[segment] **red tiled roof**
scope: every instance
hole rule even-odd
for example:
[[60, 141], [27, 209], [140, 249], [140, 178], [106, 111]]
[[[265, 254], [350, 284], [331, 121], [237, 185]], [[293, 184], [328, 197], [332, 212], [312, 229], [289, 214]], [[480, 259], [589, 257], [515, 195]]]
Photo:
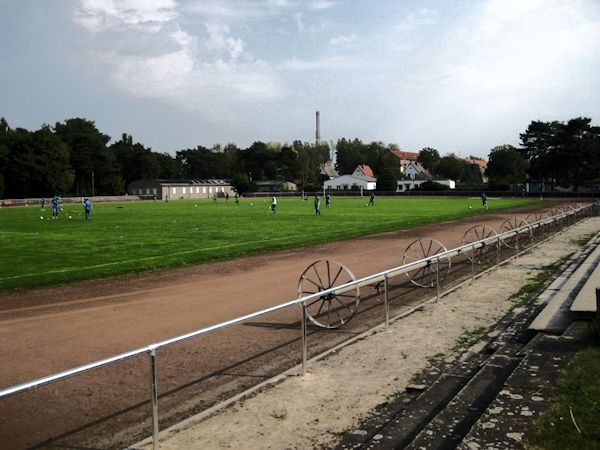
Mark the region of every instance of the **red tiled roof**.
[[390, 153], [397, 157], [398, 159], [402, 160], [417, 161], [419, 154], [419, 153], [403, 151], [399, 150], [390, 150]]
[[365, 176], [374, 177], [374, 175], [372, 169], [367, 165], [359, 165], [358, 168]]
[[476, 164], [477, 165], [483, 170], [485, 170], [487, 167], [487, 161], [474, 159], [467, 159], [466, 161], [472, 164]]

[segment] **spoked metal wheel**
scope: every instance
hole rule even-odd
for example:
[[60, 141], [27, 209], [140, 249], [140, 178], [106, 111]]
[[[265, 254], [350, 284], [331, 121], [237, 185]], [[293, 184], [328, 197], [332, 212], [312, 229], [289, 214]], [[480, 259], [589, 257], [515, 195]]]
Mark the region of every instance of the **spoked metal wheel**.
[[529, 224], [534, 223], [542, 220], [547, 218], [548, 216], [544, 213], [532, 213], [528, 215], [527, 215], [525, 219]]
[[559, 215], [563, 213], [563, 210], [559, 208], [553, 208], [555, 209], [551, 209], [549, 213], [550, 217], [551, 217]]
[[583, 203], [572, 203], [574, 204], [570, 204], [568, 208], [570, 213], [571, 212], [574, 213], [574, 217], [578, 218], [580, 215], [580, 211], [577, 210], [583, 206]]
[[[518, 218], [511, 218], [504, 221], [501, 226], [500, 233], [502, 233], [516, 229], [522, 227], [529, 226], [529, 224], [526, 220]], [[531, 226], [525, 231], [520, 232], [518, 238], [519, 248], [523, 248], [528, 246], [531, 244], [533, 237]], [[502, 240], [505, 246], [512, 249], [515, 249], [517, 245], [517, 236], [516, 235], [509, 237]]]
[[[323, 295], [317, 299], [307, 302], [307, 315], [310, 321], [321, 328], [335, 329], [348, 322], [356, 313], [360, 299], [360, 291], [358, 287], [346, 288], [343, 292], [334, 292]], [[300, 277], [298, 285], [298, 296], [301, 297], [316, 293], [348, 283], [355, 280], [353, 273], [344, 265], [334, 260], [318, 260], [307, 267]]]
[[[474, 250], [466, 250], [466, 255], [469, 260], [479, 264], [487, 264], [493, 261], [496, 257], [496, 248], [498, 244], [497, 240], [492, 242], [486, 243], [481, 247], [477, 248]], [[497, 236], [497, 232], [491, 227], [484, 225], [477, 225], [470, 228], [464, 233], [462, 241], [463, 245], [466, 245], [486, 239]]]
[[[438, 270], [440, 281], [448, 274], [451, 264], [450, 258], [444, 258], [439, 261], [439, 268], [436, 260], [431, 261], [425, 266], [406, 273], [411, 283], [421, 287], [435, 287], [437, 283]], [[413, 241], [405, 250], [403, 258], [403, 265], [428, 258], [447, 251], [446, 247], [438, 241], [433, 239], [425, 238]]]
[[[531, 224], [541, 221], [548, 218], [547, 214], [543, 213], [532, 213], [526, 216], [525, 221]], [[547, 233], [551, 227], [551, 223], [547, 223], [537, 227], [532, 230], [535, 234], [543, 236], [547, 234]]]

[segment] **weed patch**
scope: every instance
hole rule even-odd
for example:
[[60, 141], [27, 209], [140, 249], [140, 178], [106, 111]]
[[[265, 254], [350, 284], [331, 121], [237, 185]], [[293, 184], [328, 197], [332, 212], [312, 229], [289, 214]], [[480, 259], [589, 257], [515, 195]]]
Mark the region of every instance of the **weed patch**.
[[582, 347], [555, 387], [547, 389], [545, 394], [550, 397], [551, 408], [538, 419], [533, 425], [531, 434], [527, 441], [526, 448], [533, 449], [561, 450], [568, 449], [600, 449], [600, 376], [600, 340], [590, 328], [589, 335], [584, 340]]

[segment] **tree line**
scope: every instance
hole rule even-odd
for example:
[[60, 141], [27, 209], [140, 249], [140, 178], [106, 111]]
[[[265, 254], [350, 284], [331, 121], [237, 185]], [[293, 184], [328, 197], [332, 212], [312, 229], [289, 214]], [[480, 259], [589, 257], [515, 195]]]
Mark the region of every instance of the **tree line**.
[[489, 184], [492, 189], [503, 190], [524, 182], [536, 183], [540, 189], [552, 191], [559, 187], [572, 188], [577, 191], [582, 184], [592, 185], [600, 183], [600, 127], [592, 125], [590, 118], [578, 117], [565, 122], [555, 121], [546, 122], [540, 121], [532, 121], [524, 132], [520, 134], [521, 148], [508, 145], [500, 145], [491, 150], [486, 174], [489, 178]]
[[[177, 151], [175, 155], [155, 152], [134, 140], [131, 135], [123, 134], [119, 140], [109, 145], [111, 137], [99, 131], [92, 121], [82, 118], [74, 118], [32, 131], [21, 128], [11, 129], [5, 118], [0, 118], [0, 197], [16, 198], [61, 195], [123, 195], [130, 181], [153, 178], [228, 179], [241, 192], [256, 190], [255, 182], [263, 180], [292, 181], [307, 190], [319, 190], [326, 178], [321, 172], [322, 165], [330, 159], [329, 145], [294, 141], [290, 144], [255, 142], [248, 148], [242, 149], [231, 143], [224, 146], [218, 144], [209, 149], [201, 146]], [[531, 180], [552, 189], [558, 186], [578, 186], [583, 182], [598, 180], [600, 165], [600, 128], [591, 125], [591, 118], [575, 118], [565, 123], [532, 121], [521, 137], [522, 146], [500, 145], [490, 150], [487, 174], [490, 189], [503, 190]], [[335, 144], [337, 159], [336, 168], [340, 174], [352, 173], [358, 165], [365, 164], [370, 166], [378, 180], [377, 190], [396, 190], [396, 181], [403, 178], [398, 161], [389, 151], [399, 149], [396, 145], [379, 142], [364, 143], [358, 139], [352, 140], [341, 138]], [[482, 187], [481, 171], [476, 164], [453, 155], [441, 156], [438, 150], [426, 146], [419, 153], [418, 162], [435, 177], [453, 179], [464, 185]], [[470, 160], [483, 158], [471, 155]]]
[[133, 140], [131, 135], [123, 134], [119, 140], [109, 145], [111, 138], [97, 129], [94, 122], [81, 118], [75, 118], [56, 123], [54, 127], [43, 125], [39, 130], [31, 131], [21, 128], [11, 129], [5, 118], [0, 118], [0, 197], [18, 198], [60, 195], [123, 195], [130, 181], [155, 178], [170, 179], [230, 179], [242, 192], [255, 189], [254, 181], [265, 180], [296, 181], [305, 186], [319, 186], [322, 182], [320, 171], [322, 164], [329, 160], [329, 148], [326, 144], [320, 145], [294, 141], [291, 145], [257, 142], [245, 149], [240, 149], [234, 144], [216, 145], [209, 149], [201, 146], [191, 149], [180, 150], [173, 156], [167, 153], [158, 153]]

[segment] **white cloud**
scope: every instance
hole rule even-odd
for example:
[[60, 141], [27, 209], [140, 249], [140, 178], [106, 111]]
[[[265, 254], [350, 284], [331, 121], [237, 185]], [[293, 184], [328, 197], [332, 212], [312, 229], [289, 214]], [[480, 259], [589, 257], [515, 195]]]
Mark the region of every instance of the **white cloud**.
[[243, 54], [245, 44], [243, 40], [239, 38], [235, 38], [230, 36], [231, 31], [229, 26], [221, 24], [207, 24], [206, 27], [209, 34], [209, 38], [205, 44], [208, 49], [220, 51], [223, 50], [229, 53], [230, 58], [237, 59]]
[[305, 29], [305, 27], [303, 19], [303, 14], [300, 12], [299, 12], [294, 15], [296, 25], [299, 32], [302, 33]]
[[[205, 35], [194, 35], [184, 29], [177, 3], [172, 0], [127, 0], [120, 2], [109, 0], [82, 0], [74, 15], [75, 21], [98, 37], [99, 46], [111, 43], [111, 51], [98, 51], [93, 55], [104, 62], [104, 66], [110, 70], [110, 79], [121, 89], [133, 96], [155, 98], [186, 109], [212, 111], [210, 106], [232, 104], [241, 99], [270, 99], [280, 97], [285, 89], [270, 65], [245, 53], [246, 43], [241, 37], [234, 36], [230, 25], [214, 19], [217, 15], [235, 17], [228, 5], [205, 5], [203, 9], [198, 2], [196, 13], [211, 13], [214, 21], [204, 23]], [[134, 28], [136, 32], [126, 32], [126, 28]], [[215, 7], [208, 11], [209, 6]]]
[[[396, 142], [398, 133], [423, 134], [423, 146], [428, 145], [429, 128], [437, 128], [442, 140], [469, 121], [488, 131], [490, 121], [528, 110], [524, 105], [550, 106], [550, 100], [565, 92], [574, 78], [588, 77], [592, 66], [597, 68], [600, 45], [600, 13], [597, 0], [484, 0], [463, 3], [455, 10], [444, 2], [427, 2], [429, 9], [412, 4], [393, 7], [382, 1], [372, 16], [363, 12], [364, 3], [344, 2], [344, 14], [337, 14], [342, 1], [246, 0], [159, 0], [153, 1], [81, 0], [74, 19], [92, 33], [90, 41], [105, 63], [99, 70], [110, 70], [109, 78], [130, 96], [155, 98], [186, 110], [203, 111], [223, 119], [237, 120], [236, 125], [254, 127], [258, 110], [281, 121], [283, 135], [296, 122], [294, 114], [313, 108], [313, 104], [327, 104], [341, 118], [338, 126], [350, 133], [371, 133], [372, 139], [386, 139], [376, 134], [389, 123], [388, 140]], [[370, 118], [350, 124], [349, 116]], [[394, 18], [398, 10], [404, 12], [400, 20]], [[597, 85], [585, 79], [587, 87]]]
[[356, 41], [357, 37], [355, 33], [353, 33], [349, 35], [341, 35], [334, 37], [329, 40], [330, 44], [334, 46], [343, 45], [347, 45], [355, 41]]
[[282, 70], [301, 71], [343, 71], [361, 69], [365, 69], [364, 61], [350, 57], [339, 55], [330, 56], [316, 59], [305, 60], [307, 59], [292, 58], [282, 61], [279, 66]]
[[80, 6], [75, 9], [74, 17], [77, 22], [92, 32], [97, 32], [124, 25], [146, 27], [152, 30], [159, 29], [161, 24], [171, 21], [177, 17], [175, 10], [176, 2], [171, 0], [81, 0]]
[[490, 0], [482, 12], [467, 26], [457, 30], [448, 49], [449, 64], [447, 69], [449, 78], [471, 87], [493, 91], [515, 91], [528, 87], [535, 89], [549, 88], [568, 81], [567, 76], [583, 59], [597, 55], [600, 50], [600, 20], [596, 17], [588, 17], [579, 2], [565, 2], [561, 0], [531, 0], [526, 2], [517, 0]]
[[309, 9], [314, 10], [324, 10], [332, 8], [338, 4], [339, 3], [338, 1], [326, 0], [314, 0], [309, 3]]
[[438, 12], [429, 9], [423, 8], [414, 13], [410, 13], [399, 23], [397, 27], [398, 31], [403, 32], [411, 32], [436, 23], [438, 19]]

